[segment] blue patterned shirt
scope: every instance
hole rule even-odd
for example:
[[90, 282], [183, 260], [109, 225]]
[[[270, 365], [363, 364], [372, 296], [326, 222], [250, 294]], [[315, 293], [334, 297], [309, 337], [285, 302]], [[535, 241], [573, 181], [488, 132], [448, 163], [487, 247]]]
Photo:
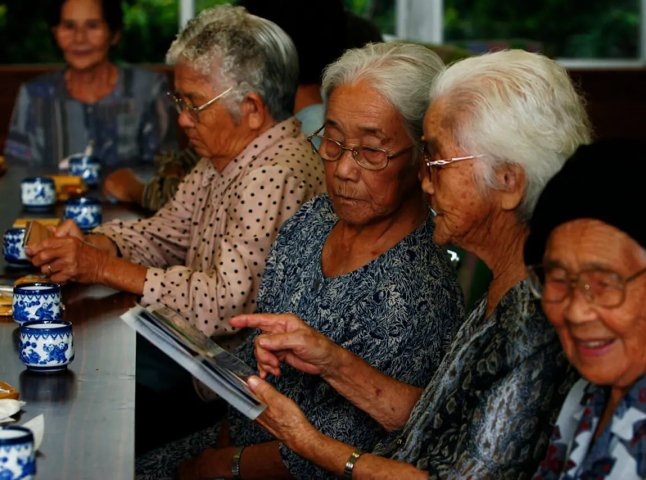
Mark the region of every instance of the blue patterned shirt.
[[614, 412], [611, 420], [596, 441], [594, 435], [608, 400], [608, 388], [592, 384], [583, 379], [575, 384], [565, 401], [552, 435], [546, 458], [535, 475], [533, 480], [633, 480], [646, 478], [646, 375], [643, 375], [631, 388]]
[[[268, 258], [257, 302], [258, 310], [264, 312], [292, 312], [344, 348], [362, 357], [374, 367], [404, 382], [419, 386], [425, 386], [434, 374], [464, 317], [462, 295], [446, 252], [432, 242], [433, 223], [430, 215], [424, 224], [385, 253], [359, 269], [336, 277], [326, 277], [321, 270], [321, 256], [326, 239], [338, 220], [327, 195], [321, 195], [306, 204], [283, 226]], [[312, 376], [283, 366], [283, 375], [271, 381], [279, 390], [297, 403], [317, 429], [330, 436], [369, 452], [387, 433], [366, 414], [353, 406], [318, 376]], [[268, 441], [273, 438], [255, 424], [230, 409], [229, 422], [234, 445], [246, 445]], [[293, 476], [301, 479], [334, 478], [331, 474], [317, 468], [281, 445], [283, 461]], [[255, 365], [252, 337], [237, 354], [250, 365]]]
[[20, 88], [10, 125], [4, 153], [9, 158], [28, 162], [32, 165], [57, 167], [59, 161], [72, 154], [83, 152], [90, 140], [94, 140], [94, 153], [107, 166], [139, 162], [152, 162], [154, 154], [160, 150], [177, 148], [176, 135], [176, 116], [164, 94], [168, 89], [166, 75], [130, 66], [119, 67], [118, 83], [111, 93], [94, 103], [83, 103], [71, 97], [66, 88], [63, 70], [43, 75], [23, 84]]
[[543, 457], [554, 419], [563, 400], [575, 377], [564, 355], [554, 330], [541, 312], [540, 305], [529, 291], [527, 281], [523, 281], [507, 292], [489, 317], [485, 317], [486, 297], [473, 310], [458, 333], [452, 346], [418, 402], [399, 437], [377, 449], [376, 453], [416, 465], [419, 469], [428, 471], [430, 478], [453, 479], [525, 479], [530, 477]]

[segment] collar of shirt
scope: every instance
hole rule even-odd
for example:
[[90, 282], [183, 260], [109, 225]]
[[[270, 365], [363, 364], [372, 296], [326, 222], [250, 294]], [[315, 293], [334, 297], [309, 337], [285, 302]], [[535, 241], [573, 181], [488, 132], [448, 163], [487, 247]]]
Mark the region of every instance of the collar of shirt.
[[248, 144], [237, 157], [236, 157], [226, 166], [222, 172], [218, 172], [214, 166], [209, 161], [209, 166], [202, 180], [202, 185], [205, 186], [212, 182], [216, 177], [226, 178], [228, 177], [232, 179], [238, 175], [240, 171], [260, 157], [262, 152], [282, 141], [289, 138], [294, 138], [301, 134], [300, 125], [299, 121], [295, 117], [291, 117], [275, 125], [261, 134]]

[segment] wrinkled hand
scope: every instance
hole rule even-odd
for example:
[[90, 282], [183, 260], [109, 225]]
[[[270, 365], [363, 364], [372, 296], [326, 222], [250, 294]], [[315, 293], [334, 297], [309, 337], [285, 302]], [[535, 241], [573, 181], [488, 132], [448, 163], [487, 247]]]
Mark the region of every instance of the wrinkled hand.
[[256, 422], [276, 438], [298, 453], [300, 445], [307, 443], [316, 444], [315, 437], [320, 434], [308, 420], [296, 403], [276, 390], [270, 384], [256, 376], [251, 376], [247, 380], [250, 389], [267, 407], [261, 415], [256, 418]]
[[55, 237], [60, 238], [69, 236], [72, 237], [77, 238], [82, 241], [84, 240], [84, 234], [78, 226], [73, 220], [67, 219], [60, 224], [56, 227], [49, 227]]
[[87, 243], [75, 236], [63, 236], [50, 238], [32, 246], [27, 247], [26, 252], [34, 266], [40, 267], [41, 272], [49, 277], [51, 281], [62, 284], [72, 281], [84, 283], [100, 283], [101, 274], [108, 259], [108, 253], [100, 250]]
[[135, 174], [131, 169], [123, 168], [113, 171], [105, 180], [103, 186], [103, 191], [105, 195], [113, 197], [120, 201], [129, 202], [141, 203], [144, 188], [144, 184]]
[[276, 376], [280, 376], [280, 362], [284, 361], [295, 368], [309, 374], [322, 375], [334, 368], [332, 364], [335, 358], [334, 351], [341, 348], [327, 337], [308, 326], [297, 316], [290, 314], [248, 314], [234, 317], [229, 321], [232, 326], [240, 328], [258, 328], [265, 332], [257, 337], [255, 341], [255, 352], [260, 376], [265, 379], [268, 373]]

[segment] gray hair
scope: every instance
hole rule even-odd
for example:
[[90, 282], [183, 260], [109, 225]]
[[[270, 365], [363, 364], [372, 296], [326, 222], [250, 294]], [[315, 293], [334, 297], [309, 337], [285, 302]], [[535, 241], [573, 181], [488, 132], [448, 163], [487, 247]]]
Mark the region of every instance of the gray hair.
[[503, 164], [516, 164], [524, 170], [526, 181], [526, 190], [517, 214], [523, 223], [530, 218], [539, 195], [548, 180], [558, 171], [579, 145], [589, 143], [591, 138], [591, 129], [583, 101], [576, 91], [565, 69], [552, 60], [541, 55], [520, 50], [507, 50], [464, 59], [450, 66], [435, 79], [430, 92], [430, 98], [443, 101], [448, 118], [444, 120], [452, 131], [453, 139], [459, 147], [469, 154], [485, 154], [473, 164], [477, 182], [483, 190], [500, 188], [496, 181], [495, 168]]
[[[417, 146], [421, 146], [424, 115], [429, 105], [428, 89], [438, 72], [444, 68], [443, 62], [437, 54], [423, 45], [401, 42], [390, 42], [386, 43], [371, 43], [361, 48], [347, 50], [340, 58], [325, 69], [322, 82], [324, 94], [327, 99], [338, 86], [368, 80], [373, 87], [390, 102], [403, 119], [405, 128], [412, 142]], [[413, 161], [418, 161], [420, 148], [416, 148]]]
[[244, 8], [222, 5], [204, 10], [187, 24], [170, 46], [166, 59], [169, 64], [186, 62], [199, 72], [211, 78], [214, 87], [234, 86], [234, 91], [223, 99], [235, 119], [239, 117], [239, 104], [248, 93], [255, 92], [261, 96], [274, 120], [281, 121], [293, 115], [295, 94], [298, 83], [298, 58], [294, 44], [286, 33], [271, 21], [249, 14]]

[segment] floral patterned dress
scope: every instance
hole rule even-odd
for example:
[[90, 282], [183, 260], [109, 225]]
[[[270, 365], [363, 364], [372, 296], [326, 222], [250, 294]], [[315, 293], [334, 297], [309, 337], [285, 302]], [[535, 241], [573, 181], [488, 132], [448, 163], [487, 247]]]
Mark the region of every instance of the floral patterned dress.
[[[462, 295], [447, 253], [432, 241], [433, 223], [430, 214], [426, 222], [372, 262], [352, 272], [335, 277], [325, 277], [321, 270], [321, 256], [324, 243], [338, 219], [327, 195], [321, 195], [306, 204], [283, 225], [268, 258], [257, 302], [258, 312], [292, 312], [345, 348], [364, 358], [373, 366], [402, 381], [419, 386], [426, 385], [435, 372], [464, 318]], [[325, 434], [369, 451], [388, 434], [380, 425], [341, 396], [320, 377], [305, 374], [285, 365], [281, 377], [270, 379], [276, 388], [296, 402], [314, 425]], [[137, 460], [138, 479], [172, 478], [176, 465], [215, 443], [219, 429], [218, 425], [151, 453]], [[254, 423], [230, 409], [229, 425], [232, 444], [249, 445], [274, 439]], [[336, 478], [329, 473], [306, 461], [282, 445], [280, 451], [284, 463], [294, 478], [303, 479]], [[250, 365], [254, 366], [253, 335], [239, 347], [237, 354]]]
[[482, 299], [461, 328], [449, 352], [413, 410], [407, 424], [397, 438], [377, 449], [376, 453], [416, 465], [419, 469], [428, 471], [430, 478], [453, 479], [525, 479], [531, 477], [544, 455], [550, 432], [561, 404], [575, 377], [562, 351], [556, 334], [541, 312], [540, 305], [529, 291], [527, 281], [523, 281], [506, 293], [489, 317], [485, 316], [486, 298]]

